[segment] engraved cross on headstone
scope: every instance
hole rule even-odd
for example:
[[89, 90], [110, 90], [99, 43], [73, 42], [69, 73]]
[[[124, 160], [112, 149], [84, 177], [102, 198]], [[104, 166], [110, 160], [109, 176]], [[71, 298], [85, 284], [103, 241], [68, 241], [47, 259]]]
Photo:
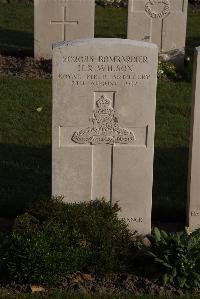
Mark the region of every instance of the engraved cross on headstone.
[[112, 201], [113, 197], [113, 183], [116, 169], [113, 169], [113, 166], [116, 162], [116, 152], [120, 151], [123, 146], [124, 151], [129, 147], [136, 147], [147, 148], [148, 126], [136, 127], [132, 125], [124, 126], [121, 122], [115, 110], [116, 91], [99, 91], [94, 92], [93, 103], [93, 108], [88, 116], [89, 123], [88, 125], [74, 126], [59, 126], [59, 148], [63, 148], [65, 147], [72, 148], [76, 151], [77, 147], [83, 148], [84, 152], [86, 148], [91, 150], [91, 166], [88, 167], [91, 171], [90, 199], [100, 198], [104, 197]]
[[[143, 39], [145, 41], [153, 42], [157, 44], [161, 52], [165, 52], [164, 43], [164, 36], [166, 28], [166, 24], [165, 20], [170, 16], [176, 14], [183, 13], [186, 5], [186, 0], [174, 0], [172, 5], [170, 0], [131, 0], [130, 6], [130, 10], [133, 15], [141, 21], [140, 18], [141, 14], [145, 14], [149, 21], [148, 31], [146, 35]], [[175, 4], [175, 9], [172, 8]]]
[[91, 194], [91, 199], [100, 198], [103, 196], [112, 200], [113, 165], [114, 148], [121, 146], [138, 146], [141, 141], [136, 136], [136, 134], [140, 135], [143, 131], [145, 136], [142, 140], [146, 140], [146, 128], [125, 128], [119, 123], [114, 109], [115, 103], [115, 92], [94, 92], [94, 98], [93, 115], [90, 119], [91, 126], [75, 129], [73, 130], [70, 137], [73, 145], [77, 144], [84, 146], [90, 146], [92, 149], [92, 171]]
[[57, 25], [62, 25], [62, 37], [63, 41], [67, 39], [67, 25], [78, 25], [78, 20], [73, 20], [71, 21], [67, 20], [67, 7], [63, 7], [63, 16], [62, 20], [59, 21], [53, 20], [50, 21], [50, 24]]
[[[108, 198], [112, 201], [112, 192], [113, 170], [113, 156], [114, 146], [121, 144], [133, 144], [136, 139], [134, 131], [126, 128], [122, 128], [119, 123], [114, 109], [115, 101], [115, 92], [95, 92], [94, 97], [93, 114], [91, 119], [91, 126], [80, 130], [75, 131], [72, 137], [72, 141], [79, 144], [83, 144], [92, 146], [92, 174], [91, 195], [91, 199], [104, 196]], [[98, 183], [101, 181], [101, 184]]]

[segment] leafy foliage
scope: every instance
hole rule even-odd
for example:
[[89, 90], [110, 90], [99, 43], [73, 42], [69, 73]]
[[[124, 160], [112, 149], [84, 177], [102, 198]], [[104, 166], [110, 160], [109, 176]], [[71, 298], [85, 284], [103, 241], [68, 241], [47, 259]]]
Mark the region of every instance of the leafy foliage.
[[200, 230], [196, 230], [196, 231], [192, 233], [187, 229], [185, 231], [176, 233], [169, 233], [169, 234], [162, 230], [155, 228], [152, 235], [152, 243], [150, 247], [143, 247], [143, 254], [149, 258], [148, 262], [148, 266], [152, 265], [157, 273], [161, 281], [164, 285], [168, 284], [172, 284], [181, 288], [200, 287]]
[[175, 65], [169, 62], [160, 62], [158, 66], [158, 78], [160, 79], [162, 78], [172, 80], [179, 80], [181, 79], [181, 75], [177, 72]]
[[[150, 243], [139, 241], [136, 247], [136, 237], [128, 229], [124, 221], [118, 219], [117, 214], [119, 210], [117, 205], [110, 206], [104, 199], [75, 204], [64, 204], [60, 198], [53, 199], [44, 199], [32, 205], [26, 213], [18, 217], [12, 230], [9, 234], [0, 237], [0, 273], [17, 282], [43, 283], [51, 284], [59, 283], [67, 273], [79, 271], [100, 274], [113, 272], [134, 271], [138, 274], [142, 263], [143, 274], [150, 276], [154, 271], [154, 277], [165, 285], [170, 284], [183, 288], [200, 287], [200, 230], [191, 233], [187, 228], [184, 232], [168, 233], [155, 227], [150, 237]], [[138, 268], [138, 255], [142, 259]]]
[[2, 271], [7, 274], [9, 278], [18, 282], [47, 283], [53, 283], [58, 282], [66, 273], [80, 271], [100, 273], [122, 271], [127, 269], [129, 265], [128, 260], [129, 253], [133, 244], [132, 239], [132, 235], [128, 230], [124, 221], [117, 218], [117, 213], [118, 209], [117, 205], [111, 206], [103, 200], [100, 201], [96, 200], [88, 203], [70, 204], [65, 204], [59, 199], [53, 199], [51, 200], [42, 200], [35, 205], [26, 213], [18, 217], [14, 227], [10, 234], [4, 240], [2, 247], [0, 263], [1, 263]]

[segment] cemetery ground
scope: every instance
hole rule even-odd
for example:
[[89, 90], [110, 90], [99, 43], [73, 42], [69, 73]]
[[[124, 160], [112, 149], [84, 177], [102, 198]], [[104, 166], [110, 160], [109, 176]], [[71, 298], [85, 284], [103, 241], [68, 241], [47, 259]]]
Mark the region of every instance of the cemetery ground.
[[[129, 296], [131, 297], [123, 296], [102, 296], [94, 297], [82, 295], [83, 296], [77, 295], [62, 294], [56, 293], [58, 294], [52, 294], [51, 297], [48, 297], [44, 295], [30, 295], [22, 296], [22, 295], [14, 297], [4, 297], [4, 299], [43, 299], [47, 298], [54, 299], [156, 299], [156, 297], [148, 296], [149, 295], [139, 296]], [[198, 299], [198, 297], [188, 296], [190, 297], [184, 296], [184, 299]], [[170, 298], [168, 297], [158, 297], [161, 299], [165, 299]], [[177, 297], [170, 297], [172, 299], [177, 299]]]
[[[50, 197], [51, 191], [51, 108], [52, 104], [51, 83], [51, 67], [48, 61], [35, 64], [32, 58], [33, 54], [33, 5], [4, 4], [0, 3], [0, 33], [1, 37], [0, 46], [2, 56], [0, 56], [1, 71], [0, 94], [0, 138], [1, 142], [0, 153], [1, 159], [0, 164], [0, 178], [1, 182], [0, 193], [0, 217], [7, 219], [1, 220], [3, 228], [11, 226], [16, 216], [24, 212], [30, 203], [43, 198]], [[184, 71], [181, 75], [175, 73], [165, 65], [160, 74], [163, 78], [159, 79], [158, 83], [157, 104], [155, 150], [153, 201], [153, 224], [171, 230], [184, 229], [187, 191], [187, 170], [189, 135], [191, 100], [192, 56], [194, 47], [200, 45], [200, 12], [190, 7], [189, 11], [187, 37], [187, 46], [186, 55], [190, 58]], [[117, 9], [96, 7], [95, 37], [113, 37], [126, 38], [126, 27], [127, 9]], [[65, 298], [64, 294], [55, 294], [55, 298]], [[44, 297], [28, 296], [23, 298], [42, 298]], [[73, 299], [85, 298], [74, 295]], [[139, 297], [147, 299], [148, 297]]]
[[[0, 210], [1, 216], [15, 216], [28, 201], [41, 195], [50, 195], [51, 167], [51, 66], [45, 62], [35, 64], [32, 58], [33, 54], [33, 9], [32, 5], [6, 4], [0, 4], [1, 16], [0, 15], [1, 34], [0, 49], [6, 56], [0, 56], [1, 70], [1, 128], [1, 139], [3, 143], [1, 147], [2, 160], [1, 175], [1, 193]], [[153, 197], [153, 219], [162, 222], [179, 222], [184, 224], [185, 215], [187, 170], [187, 162], [189, 135], [191, 94], [192, 60], [193, 47], [198, 46], [200, 39], [200, 12], [190, 9], [188, 20], [187, 47], [187, 55], [192, 59], [180, 80], [168, 69], [163, 71], [171, 76], [173, 80], [158, 80], [155, 148], [154, 183]], [[104, 8], [98, 7], [96, 11], [95, 37], [113, 37], [126, 38], [126, 25], [127, 9]], [[27, 54], [30, 58], [24, 58]]]
[[[76, 295], [62, 294], [56, 293], [58, 294], [52, 294], [51, 297], [47, 297], [46, 295], [29, 295], [21, 296], [23, 295], [12, 297], [4, 297], [4, 299], [43, 299], [47, 298], [54, 299], [156, 299], [157, 297], [145, 295], [143, 296], [120, 296], [102, 296], [94, 297], [82, 295]], [[181, 298], [187, 299], [198, 299], [198, 297], [189, 296], [185, 296]], [[158, 297], [161, 299], [165, 299], [170, 298], [168, 297]], [[170, 297], [172, 299], [177, 299], [177, 297]], [[180, 298], [182, 297], [178, 297]]]

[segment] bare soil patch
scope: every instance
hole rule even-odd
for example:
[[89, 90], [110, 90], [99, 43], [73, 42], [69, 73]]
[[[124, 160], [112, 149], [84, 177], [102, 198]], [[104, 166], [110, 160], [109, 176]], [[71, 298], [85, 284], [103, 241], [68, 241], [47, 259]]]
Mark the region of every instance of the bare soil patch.
[[51, 60], [43, 60], [35, 61], [33, 57], [20, 57], [6, 56], [0, 55], [0, 74], [3, 75], [8, 75], [23, 79], [51, 79], [52, 67], [52, 65]]
[[32, 293], [36, 289], [40, 290], [44, 290], [45, 293], [50, 294], [57, 291], [73, 293], [90, 294], [99, 294], [118, 295], [122, 294], [127, 295], [131, 294], [135, 295], [148, 294], [152, 295], [175, 296], [181, 296], [185, 294], [200, 294], [200, 289], [195, 289], [187, 291], [169, 286], [164, 287], [149, 280], [132, 274], [122, 273], [124, 274], [112, 274], [104, 276], [93, 276], [89, 274], [85, 274], [78, 272], [79, 273], [70, 274], [63, 278], [63, 282], [55, 288], [50, 288], [43, 286], [33, 286], [29, 284], [25, 285], [15, 284], [16, 283], [8, 284], [4, 283], [0, 284], [0, 296], [14, 295], [21, 294], [25, 294]]

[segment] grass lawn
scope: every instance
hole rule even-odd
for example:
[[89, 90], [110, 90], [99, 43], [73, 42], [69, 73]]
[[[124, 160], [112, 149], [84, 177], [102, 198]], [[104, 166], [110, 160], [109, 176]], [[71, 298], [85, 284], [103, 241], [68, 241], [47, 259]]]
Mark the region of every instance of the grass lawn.
[[[1, 182], [0, 193], [0, 216], [9, 216], [21, 212], [25, 204], [41, 195], [50, 195], [51, 189], [51, 132], [51, 85], [50, 81], [44, 80], [19, 80], [12, 78], [3, 78], [0, 83], [0, 114], [1, 138], [0, 157], [0, 178]], [[42, 111], [38, 113], [37, 109], [42, 107]]]
[[[1, 182], [0, 191], [0, 216], [16, 215], [30, 200], [43, 196], [50, 195], [51, 190], [51, 80], [22, 80], [11, 77], [2, 77], [0, 85], [0, 138], [1, 142], [0, 153], [0, 178]], [[191, 83], [189, 79], [181, 82], [158, 82], [155, 150], [154, 184], [153, 193], [153, 219], [157, 221], [180, 221], [184, 226], [186, 196], [188, 148], [190, 117], [191, 89]], [[0, 4], [0, 33], [1, 37], [0, 48], [2, 53], [17, 55], [33, 55], [33, 6], [28, 6], [12, 4]], [[95, 32], [96, 37], [126, 37], [127, 15], [127, 9], [97, 8]], [[200, 13], [189, 11], [187, 37], [187, 53], [191, 54], [194, 46], [200, 45]], [[36, 111], [38, 107], [43, 107], [41, 112]]]
[[0, 52], [4, 54], [17, 55], [33, 55], [33, 45], [34, 47], [33, 40], [33, 6], [14, 4], [4, 4], [0, 3], [0, 37], [1, 35], [0, 44]]

